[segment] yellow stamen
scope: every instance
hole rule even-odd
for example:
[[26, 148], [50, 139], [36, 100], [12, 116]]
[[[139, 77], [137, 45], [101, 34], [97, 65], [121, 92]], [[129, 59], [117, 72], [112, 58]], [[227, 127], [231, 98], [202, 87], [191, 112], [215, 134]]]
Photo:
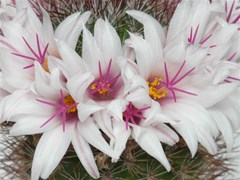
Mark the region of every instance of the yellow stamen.
[[50, 73], [49, 70], [48, 65], [48, 61], [49, 60], [45, 59], [43, 65], [42, 63], [42, 67], [46, 72]]
[[[107, 86], [104, 87], [103, 87], [97, 90], [100, 95], [106, 95], [107, 94], [109, 90], [106, 88], [104, 88]], [[94, 89], [98, 88], [98, 85], [95, 83], [91, 85], [90, 88], [92, 90], [96, 90]], [[110, 83], [108, 83], [104, 85], [106, 85], [108, 86], [106, 87], [110, 87]], [[102, 83], [103, 82], [99, 82], [100, 86]]]
[[[69, 95], [64, 97], [64, 101], [66, 105], [67, 106], [68, 106], [72, 105], [76, 103], [73, 98]], [[77, 111], [77, 107], [75, 106], [67, 110], [67, 114], [68, 113], [76, 112]]]
[[163, 80], [159, 77], [157, 77], [151, 82], [147, 81], [147, 83], [149, 87], [149, 95], [155, 100], [165, 97], [168, 92], [168, 91], [165, 86], [160, 87], [161, 85], [161, 80]]

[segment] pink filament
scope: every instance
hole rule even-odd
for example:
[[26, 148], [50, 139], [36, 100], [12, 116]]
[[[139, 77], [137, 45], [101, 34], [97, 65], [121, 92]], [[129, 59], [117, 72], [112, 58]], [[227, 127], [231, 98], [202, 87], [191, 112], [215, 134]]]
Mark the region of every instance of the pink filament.
[[[42, 53], [41, 49], [38, 35], [37, 33], [36, 35], [36, 39], [38, 51], [38, 53], [33, 50], [33, 49], [24, 37], [23, 38], [22, 36], [23, 40], [30, 51], [31, 51], [32, 55], [33, 56], [29, 56], [18, 53], [11, 53], [13, 54], [20, 57], [28, 60], [35, 61], [35, 60], [39, 62], [42, 65], [44, 62], [47, 51], [49, 44], [48, 42], [44, 49]], [[24, 69], [26, 69], [34, 66], [32, 63], [31, 65], [24, 67]]]
[[40, 126], [41, 128], [48, 124], [48, 123], [61, 114], [62, 118], [63, 130], [63, 132], [65, 132], [66, 122], [66, 114], [68, 110], [76, 106], [77, 106], [78, 103], [75, 103], [69, 106], [67, 106], [64, 100], [64, 96], [62, 90], [60, 90], [61, 98], [60, 100], [61, 104], [57, 104], [41, 100], [37, 99], [36, 100], [41, 103], [54, 107], [58, 110], [48, 119]]
[[195, 68], [193, 68], [186, 72], [185, 74], [178, 78], [178, 77], [182, 70], [186, 62], [185, 60], [182, 65], [181, 65], [179, 69], [171, 81], [169, 83], [169, 78], [166, 62], [164, 62], [164, 66], [166, 78], [166, 82], [161, 81], [161, 83], [165, 85], [168, 90], [172, 93], [175, 103], [176, 101], [176, 95], [175, 91], [187, 94], [196, 96], [197, 94], [190, 92], [179, 88], [173, 87], [176, 85], [188, 76]]
[[143, 110], [144, 112], [145, 110], [150, 108], [150, 106], [139, 109], [136, 109], [131, 102], [126, 106], [126, 109], [123, 113], [124, 118], [125, 116], [126, 130], [128, 130], [129, 122], [130, 120], [130, 123], [137, 125], [138, 125], [138, 124], [134, 118], [135, 116], [135, 118], [139, 118], [141, 120], [146, 119], [142, 114]]

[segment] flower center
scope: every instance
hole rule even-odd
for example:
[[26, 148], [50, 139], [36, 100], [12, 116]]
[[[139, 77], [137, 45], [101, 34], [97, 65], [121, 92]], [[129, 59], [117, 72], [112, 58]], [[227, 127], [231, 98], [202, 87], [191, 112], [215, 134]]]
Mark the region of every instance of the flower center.
[[55, 108], [57, 108], [56, 109], [55, 113], [40, 126], [41, 128], [46, 125], [51, 121], [57, 117], [61, 115], [62, 123], [63, 127], [63, 131], [65, 132], [66, 122], [68, 120], [68, 116], [70, 116], [69, 114], [67, 117], [67, 113], [72, 113], [77, 111], [77, 104], [70, 95], [68, 95], [64, 97], [62, 90], [60, 90], [60, 103], [56, 104], [51, 102], [45, 101], [38, 99], [36, 99], [37, 101], [46, 105], [51, 106]]
[[126, 109], [123, 113], [123, 118], [126, 123], [126, 130], [128, 130], [129, 122], [130, 120], [130, 123], [137, 125], [139, 125], [140, 121], [146, 119], [142, 114], [146, 109], [150, 108], [150, 106], [144, 108], [138, 109], [130, 102], [126, 107]]
[[161, 77], [150, 77], [147, 81], [147, 83], [149, 87], [149, 94], [152, 99], [157, 100], [167, 96], [170, 91], [175, 102], [177, 101], [177, 94], [175, 93], [182, 93], [190, 95], [197, 96], [197, 94], [190, 92], [181, 88], [175, 87], [181, 82], [189, 75], [193, 72], [195, 68], [192, 68], [185, 73], [186, 74], [181, 75], [179, 74], [182, 74], [182, 71], [185, 65], [186, 61], [184, 61], [176, 73], [173, 78], [170, 78], [166, 62], [164, 62], [165, 77], [164, 81]]
[[155, 77], [153, 81], [147, 81], [147, 83], [149, 87], [149, 94], [151, 97], [152, 98], [155, 100], [161, 99], [161, 98], [165, 97], [168, 92], [168, 89], [161, 83], [162, 79], [163, 78], [157, 77]]
[[64, 101], [67, 108], [68, 106], [67, 111], [67, 113], [72, 113], [77, 111], [77, 107], [76, 106], [72, 106], [72, 105], [76, 105], [76, 103], [72, 97], [73, 96], [67, 95], [69, 96], [65, 96], [64, 99]]
[[108, 66], [106, 74], [103, 77], [102, 70], [101, 66], [100, 61], [98, 65], [99, 69], [99, 79], [96, 80], [91, 84], [90, 85], [88, 89], [89, 89], [89, 92], [93, 98], [97, 100], [98, 99], [102, 96], [102, 100], [103, 99], [107, 97], [109, 98], [110, 96], [108, 95], [113, 94], [117, 93], [113, 90], [114, 85], [117, 81], [120, 76], [120, 73], [115, 76], [116, 77], [111, 77], [110, 73], [112, 62], [112, 60], [110, 60]]

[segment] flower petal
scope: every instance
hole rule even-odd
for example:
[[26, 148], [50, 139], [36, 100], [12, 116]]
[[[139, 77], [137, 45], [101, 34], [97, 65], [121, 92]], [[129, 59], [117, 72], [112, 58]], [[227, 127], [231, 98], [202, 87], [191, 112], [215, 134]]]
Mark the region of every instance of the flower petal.
[[58, 127], [50, 131], [44, 133], [38, 143], [37, 147], [35, 151], [32, 166], [31, 180], [38, 180], [40, 175], [43, 179], [47, 179], [49, 176], [57, 166], [66, 152], [70, 144], [71, 138], [69, 135], [72, 129], [66, 128], [67, 131], [63, 132], [62, 126], [58, 126]]
[[158, 21], [151, 16], [147, 14], [140, 11], [132, 10], [128, 11], [125, 12], [136, 19], [144, 25], [144, 36], [146, 40], [149, 44], [153, 50], [154, 54], [154, 58], [162, 59], [163, 55], [162, 47], [164, 46], [165, 42], [165, 35], [162, 27]]
[[39, 116], [33, 115], [29, 115], [25, 117], [21, 118], [19, 118], [15, 124], [11, 127], [9, 134], [12, 136], [17, 136], [28, 135], [39, 134], [52, 129], [61, 124], [61, 119], [57, 118], [56, 118], [48, 123], [48, 124], [42, 127], [41, 127], [47, 120], [51, 115], [51, 114], [48, 116], [43, 116], [37, 115]]
[[98, 19], [95, 24], [94, 29], [94, 37], [104, 57], [104, 59], [103, 60], [108, 63], [110, 59], [117, 60], [115, 59], [119, 56], [122, 56], [122, 48], [120, 39], [116, 31], [112, 26], [107, 20]]
[[72, 143], [72, 144], [77, 155], [85, 169], [92, 177], [96, 179], [99, 178], [99, 174], [98, 169], [95, 162], [92, 150], [91, 150], [90, 146], [82, 137], [78, 131], [79, 130], [75, 127], [73, 134]]
[[83, 30], [83, 38], [82, 55], [83, 59], [85, 60], [95, 77], [98, 77], [99, 72], [98, 67], [98, 62], [102, 60], [103, 60], [103, 56], [101, 52], [100, 51], [99, 47], [98, 47], [96, 42], [91, 33], [84, 27]]
[[130, 39], [126, 40], [126, 45], [127, 45], [132, 48], [133, 48], [136, 54], [136, 58], [139, 69], [140, 74], [142, 75], [144, 79], [148, 79], [148, 78], [152, 72], [152, 71], [159, 72], [157, 71], [161, 68], [157, 66], [159, 63], [157, 62], [159, 59], [154, 58], [154, 54], [153, 50], [148, 43], [148, 42], [139, 36], [135, 35], [136, 34], [129, 33], [130, 37]]
[[[165, 167], [167, 171], [170, 171], [171, 167], [164, 152], [161, 144], [159, 140], [155, 134], [150, 130], [145, 129], [141, 128], [140, 133], [135, 131], [139, 128], [138, 127], [134, 127], [136, 128], [133, 128], [133, 131], [132, 135], [133, 137], [142, 149], [155, 158]], [[139, 134], [139, 136], [136, 136], [136, 134]]]
[[91, 120], [90, 118], [85, 121], [81, 123], [78, 123], [78, 130], [87, 142], [91, 144], [93, 146], [101, 151], [111, 157], [116, 158], [114, 151], [110, 148], [109, 144], [106, 142], [98, 128], [92, 119]]
[[55, 36], [59, 39], [65, 41], [71, 48], [75, 49], [79, 36], [82, 30], [84, 25], [89, 18], [90, 14], [91, 14], [89, 10], [81, 15], [80, 14], [79, 12], [73, 14], [66, 18], [57, 28], [55, 32]]

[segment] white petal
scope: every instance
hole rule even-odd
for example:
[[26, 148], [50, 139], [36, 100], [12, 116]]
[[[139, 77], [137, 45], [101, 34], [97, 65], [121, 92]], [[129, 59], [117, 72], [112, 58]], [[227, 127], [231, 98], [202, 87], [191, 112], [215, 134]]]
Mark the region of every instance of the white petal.
[[211, 109], [210, 112], [217, 124], [221, 133], [222, 133], [224, 139], [227, 145], [227, 149], [229, 153], [230, 152], [232, 148], [233, 144], [233, 131], [230, 123], [227, 117], [221, 112], [216, 109]]
[[[100, 51], [99, 47], [98, 47], [96, 42], [91, 33], [85, 28], [83, 30], [83, 39], [82, 52], [82, 56], [84, 60], [88, 65], [91, 70], [92, 73], [97, 77], [99, 76], [98, 63], [99, 61], [103, 60], [103, 57], [101, 52]], [[101, 65], [102, 67], [102, 64]]]
[[148, 93], [145, 89], [140, 87], [141, 88], [134, 89], [131, 93], [131, 91], [129, 92], [125, 99], [130, 102], [132, 102], [135, 107], [137, 108], [141, 108], [149, 106], [151, 106], [152, 102], [151, 98], [149, 97]]
[[64, 63], [65, 67], [68, 71], [71, 77], [72, 75], [79, 73], [77, 72], [82, 72], [87, 70], [87, 66], [86, 66], [81, 58], [74, 50], [75, 49], [70, 48], [65, 42], [61, 41], [59, 41], [57, 45], [58, 45], [58, 49], [61, 57]]
[[54, 36], [54, 32], [53, 28], [52, 23], [48, 14], [42, 7], [40, 7], [43, 17], [43, 34], [45, 42], [44, 42], [45, 44], [49, 43], [48, 49], [48, 53], [49, 51], [51, 55], [58, 55], [57, 50], [56, 41], [55, 43]]
[[[126, 148], [126, 144], [128, 140], [131, 133], [131, 131], [129, 127], [127, 131], [126, 128], [126, 127], [124, 122], [113, 119], [113, 128], [115, 139], [111, 139], [111, 142], [109, 142], [113, 145], [115, 153], [117, 157], [120, 157], [122, 153], [125, 149]], [[119, 159], [112, 159], [112, 162], [115, 162]]]
[[73, 135], [72, 144], [77, 155], [85, 169], [92, 177], [96, 179], [99, 178], [99, 174], [98, 169], [95, 162], [92, 150], [91, 149], [89, 144], [83, 139], [78, 131], [77, 127], [74, 131]]
[[55, 36], [59, 39], [65, 41], [71, 48], [75, 49], [79, 36], [82, 30], [84, 25], [89, 18], [90, 14], [91, 14], [89, 10], [81, 15], [80, 14], [79, 12], [73, 14], [66, 18], [57, 28], [55, 32]]
[[229, 95], [236, 89], [237, 85], [233, 83], [228, 83], [224, 84], [220, 84], [220, 85], [206, 87], [204, 90], [198, 93], [197, 92], [197, 96], [191, 98], [194, 100], [194, 101], [199, 103], [206, 108], [210, 107], [214, 105], [222, 100]]
[[171, 167], [168, 161], [164, 152], [161, 144], [155, 134], [153, 134], [153, 132], [145, 130], [141, 130], [140, 136], [138, 137], [136, 137], [135, 133], [135, 129], [134, 127], [132, 135], [133, 137], [142, 149], [147, 152], [147, 153], [155, 158], [165, 167], [167, 171], [170, 171]]
[[39, 134], [54, 128], [57, 126], [59, 126], [61, 123], [61, 119], [57, 118], [55, 118], [50, 122], [44, 126], [42, 128], [41, 126], [48, 120], [51, 115], [51, 114], [48, 116], [43, 116], [29, 115], [25, 117], [21, 118], [19, 118], [15, 124], [11, 127], [9, 134], [12, 136], [30, 135], [35, 134]]
[[189, 15], [190, 13], [190, 2], [188, 1], [182, 1], [178, 6], [176, 9], [174, 14], [170, 22], [167, 38], [167, 44], [174, 39], [184, 31], [184, 30], [188, 25], [190, 21]]
[[94, 119], [96, 123], [99, 127], [110, 139], [114, 138], [112, 127], [112, 122], [111, 117], [105, 112], [107, 111], [101, 110], [103, 111], [99, 111], [94, 114]]
[[150, 46], [147, 41], [140, 37], [134, 34], [130, 33], [129, 32], [130, 37], [131, 38], [126, 41], [126, 45], [133, 48], [135, 50], [137, 63], [138, 65], [140, 74], [142, 75], [144, 79], [148, 79], [151, 73], [157, 72], [159, 70], [158, 63], [159, 65], [158, 61], [159, 59], [154, 58], [154, 54], [153, 50]]
[[149, 127], [149, 129], [153, 129], [152, 130], [159, 139], [160, 141], [172, 146], [178, 142], [179, 140], [179, 138], [177, 134], [170, 128], [166, 125], [162, 123], [161, 124], [159, 123], [158, 125], [151, 127]]
[[51, 113], [52, 109], [53, 108], [47, 108], [35, 100], [36, 96], [31, 93], [27, 91], [16, 91], [13, 93], [5, 97], [0, 102], [0, 119], [3, 121], [14, 121], [18, 120], [13, 120], [19, 116], [33, 114], [36, 115], [45, 115]]
[[94, 37], [104, 57], [104, 59], [102, 59], [106, 62], [109, 62], [110, 59], [114, 59], [115, 60], [118, 56], [122, 56], [122, 48], [120, 39], [116, 31], [107, 20], [105, 21], [101, 19], [98, 19], [95, 24], [94, 29]]
[[121, 120], [123, 115], [122, 116], [123, 111], [126, 106], [126, 102], [124, 100], [120, 99], [118, 99], [111, 101], [108, 105], [106, 111], [107, 109], [107, 112], [118, 120]]
[[68, 90], [69, 90], [72, 97], [78, 102], [83, 102], [86, 98], [86, 92], [88, 87], [94, 79], [93, 75], [89, 72], [83, 73], [81, 72], [68, 79], [67, 86]]
[[79, 116], [80, 121], [84, 121], [87, 120], [88, 117], [94, 113], [103, 109], [105, 108], [101, 106], [99, 106], [99, 105], [95, 103], [91, 103], [91, 101], [87, 102], [89, 103], [80, 103], [77, 105], [77, 109], [79, 109], [78, 114], [78, 118]]
[[[66, 152], [70, 144], [71, 138], [70, 136], [69, 138], [68, 128], [65, 129], [68, 131], [63, 132], [62, 126], [58, 126], [58, 127], [50, 131], [44, 133], [41, 138], [39, 142], [35, 151], [32, 166], [31, 179], [34, 180], [38, 180], [39, 176], [40, 175], [43, 179], [47, 179], [49, 176], [57, 166]], [[71, 131], [70, 128], [69, 131]]]
[[188, 122], [182, 121], [177, 124], [178, 125], [173, 125], [174, 129], [181, 135], [188, 146], [190, 150], [192, 156], [193, 158], [195, 154], [196, 154], [198, 146], [198, 139], [196, 134], [192, 128], [192, 124]]
[[154, 57], [160, 59], [162, 59], [163, 55], [162, 47], [164, 46], [165, 41], [165, 37], [163, 29], [159, 22], [151, 16], [147, 14], [140, 11], [132, 10], [128, 11], [126, 11], [126, 13], [133, 17], [143, 24], [144, 26], [144, 35], [146, 40], [150, 45], [153, 50], [155, 55]]
[[198, 137], [198, 141], [205, 147], [210, 154], [215, 155], [217, 152], [217, 146], [214, 140], [210, 134], [204, 129], [202, 128], [198, 128], [198, 131], [196, 131]]
[[60, 94], [60, 90], [64, 90], [64, 89], [60, 74], [60, 70], [58, 68], [54, 68], [50, 74], [43, 69], [41, 65], [37, 62], [35, 62], [35, 86], [37, 93], [44, 97], [50, 97], [53, 99], [58, 99]]
[[106, 142], [98, 128], [92, 120], [90, 118], [85, 121], [86, 122], [78, 123], [78, 130], [87, 142], [104, 153], [111, 157], [116, 158], [114, 151], [110, 148], [109, 144]]

